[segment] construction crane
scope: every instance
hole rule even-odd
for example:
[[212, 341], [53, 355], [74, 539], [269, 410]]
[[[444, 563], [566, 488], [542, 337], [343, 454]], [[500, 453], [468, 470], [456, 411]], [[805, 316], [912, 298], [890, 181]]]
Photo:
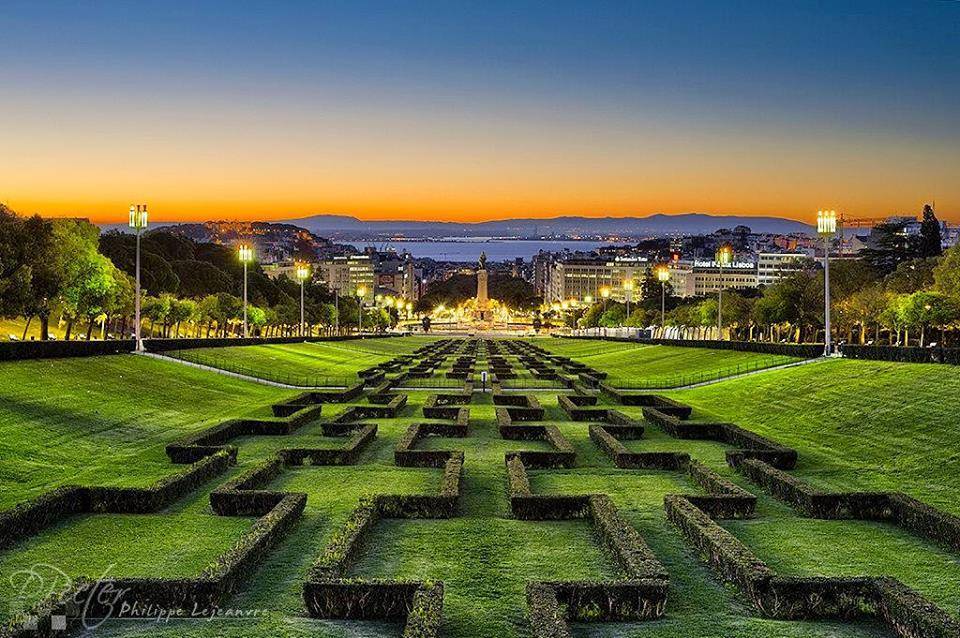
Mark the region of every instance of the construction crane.
[[878, 225], [886, 222], [886, 218], [851, 217], [839, 212], [837, 216], [837, 235], [839, 238], [839, 253], [842, 258], [843, 254], [843, 248], [845, 240], [845, 228], [849, 227], [858, 228], [872, 228]]

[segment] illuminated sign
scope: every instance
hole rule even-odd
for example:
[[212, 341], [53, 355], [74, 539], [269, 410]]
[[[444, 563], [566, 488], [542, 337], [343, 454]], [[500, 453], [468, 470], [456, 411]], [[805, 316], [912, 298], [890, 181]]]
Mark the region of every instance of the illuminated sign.
[[[725, 265], [724, 268], [731, 269], [737, 269], [742, 270], [753, 269], [757, 266], [752, 262], [732, 262]], [[713, 261], [698, 261], [694, 261], [694, 268], [719, 268], [720, 266], [719, 262]]]

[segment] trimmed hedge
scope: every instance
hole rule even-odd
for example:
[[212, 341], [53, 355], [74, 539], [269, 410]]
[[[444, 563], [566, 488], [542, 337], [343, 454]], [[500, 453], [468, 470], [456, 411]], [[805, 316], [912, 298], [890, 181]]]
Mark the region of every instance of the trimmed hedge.
[[81, 357], [120, 354], [133, 352], [135, 348], [135, 340], [78, 341], [0, 341], [0, 361], [22, 360], [29, 359]]
[[824, 351], [824, 344], [791, 344], [744, 341], [668, 339], [645, 339], [596, 336], [584, 336], [562, 335], [561, 338], [590, 340], [613, 341], [619, 341], [652, 345], [658, 345], [744, 351], [775, 355], [785, 355], [803, 358], [815, 358], [821, 356]]
[[455, 438], [462, 438], [468, 435], [467, 426], [458, 423], [450, 424], [421, 423], [411, 425], [398, 441], [394, 453], [395, 465], [406, 467], [444, 467], [447, 462], [456, 452], [449, 450], [415, 450], [414, 448], [420, 439], [427, 436], [435, 436]]
[[929, 348], [894, 346], [843, 345], [841, 351], [845, 358], [889, 361], [909, 363], [932, 363], [956, 365], [960, 364], [960, 348], [945, 348], [941, 347]]
[[725, 423], [695, 423], [682, 421], [680, 418], [668, 415], [656, 408], [643, 407], [643, 415], [645, 419], [654, 423], [671, 436], [682, 439], [705, 439], [718, 441], [739, 448], [725, 452], [727, 461], [732, 467], [736, 467], [746, 459], [758, 459], [782, 469], [792, 469], [796, 465], [797, 453], [794, 449], [782, 446], [764, 437], [733, 424]]
[[277, 541], [292, 528], [302, 513], [306, 502], [304, 494], [288, 494], [280, 503], [259, 519], [238, 540], [233, 547], [222, 554], [197, 577], [180, 579], [140, 578], [107, 579], [94, 582], [87, 579], [77, 579], [68, 591], [45, 599], [3, 629], [3, 635], [14, 637], [59, 636], [64, 632], [52, 628], [53, 616], [66, 616], [73, 626], [79, 617], [143, 618], [142, 610], [152, 606], [171, 611], [182, 610], [188, 613], [202, 613], [219, 607], [227, 596], [235, 592]]
[[235, 460], [228, 452], [221, 451], [198, 461], [187, 468], [166, 477], [145, 488], [63, 486], [17, 505], [0, 513], [0, 548], [6, 548], [76, 514], [87, 513], [114, 513], [137, 514], [156, 512], [172, 503], [217, 475], [222, 474]]
[[960, 551], [960, 518], [932, 507], [904, 494], [896, 492], [857, 492], [835, 493], [822, 492], [805, 482], [758, 460], [746, 460], [736, 468], [750, 480], [807, 516], [824, 519], [855, 519], [888, 522], [928, 539]]

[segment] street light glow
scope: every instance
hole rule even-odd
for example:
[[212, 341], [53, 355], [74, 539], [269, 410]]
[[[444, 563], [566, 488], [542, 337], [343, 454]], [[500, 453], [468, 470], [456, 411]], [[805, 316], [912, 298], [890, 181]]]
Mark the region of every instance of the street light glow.
[[295, 273], [297, 279], [302, 282], [309, 278], [310, 274], [310, 267], [306, 264], [301, 262], [296, 264]]
[[669, 268], [665, 266], [659, 266], [656, 270], [657, 279], [661, 282], [665, 282], [669, 280], [670, 276]]
[[253, 261], [254, 257], [254, 250], [252, 246], [248, 244], [243, 243], [238, 246], [238, 252], [239, 260], [243, 263], [248, 263]]
[[716, 257], [716, 261], [723, 266], [729, 265], [732, 261], [733, 255], [733, 247], [727, 244], [722, 246], [717, 250]]
[[603, 287], [600, 292], [602, 297], [605, 299], [609, 298], [611, 293], [609, 287]]
[[821, 235], [832, 235], [836, 233], [836, 210], [819, 210], [817, 214], [817, 232]]
[[148, 219], [147, 204], [139, 204], [137, 205], [131, 205], [129, 209], [129, 226], [136, 230], [142, 230], [146, 228], [148, 223]]

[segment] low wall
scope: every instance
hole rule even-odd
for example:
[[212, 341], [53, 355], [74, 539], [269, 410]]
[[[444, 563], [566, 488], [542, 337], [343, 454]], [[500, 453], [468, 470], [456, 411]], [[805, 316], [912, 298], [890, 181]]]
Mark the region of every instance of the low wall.
[[[22, 341], [0, 342], [0, 361], [12, 360], [79, 357], [129, 353], [135, 349], [134, 339], [121, 340], [77, 341]], [[145, 349], [150, 352], [163, 352], [198, 348], [310, 342], [344, 341], [361, 339], [390, 338], [398, 335], [389, 334], [360, 336], [354, 335], [324, 337], [229, 338], [223, 339], [144, 339]]]
[[652, 345], [663, 345], [681, 347], [690, 347], [747, 351], [773, 355], [784, 355], [805, 358], [814, 358], [822, 355], [824, 348], [823, 344], [792, 344], [745, 341], [704, 340], [664, 339], [646, 339], [592, 336], [564, 336], [560, 338], [619, 341]]
[[937, 363], [959, 365], [960, 361], [960, 348], [951, 348], [935, 347], [929, 348], [875, 345], [871, 346], [863, 345], [845, 345], [840, 349], [844, 357], [856, 359], [877, 360], [912, 363]]

